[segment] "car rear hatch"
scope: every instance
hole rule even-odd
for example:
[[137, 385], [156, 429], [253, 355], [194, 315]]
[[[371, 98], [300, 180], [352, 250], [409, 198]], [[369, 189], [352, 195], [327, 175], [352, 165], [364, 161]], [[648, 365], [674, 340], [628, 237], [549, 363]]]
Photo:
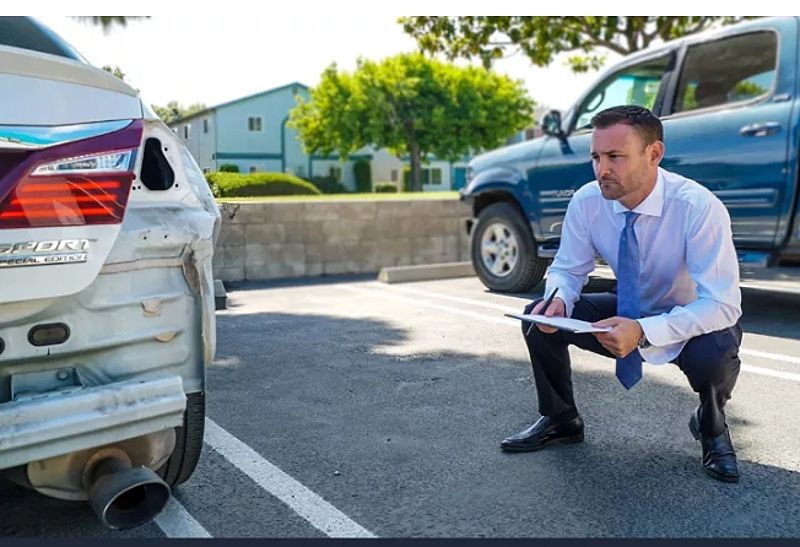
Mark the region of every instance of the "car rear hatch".
[[12, 47], [0, 46], [0, 221], [0, 270], [3, 282], [0, 286], [0, 304], [73, 294], [87, 287], [97, 276], [117, 238], [127, 205], [143, 131], [141, 104], [134, 90], [112, 75], [77, 61]]

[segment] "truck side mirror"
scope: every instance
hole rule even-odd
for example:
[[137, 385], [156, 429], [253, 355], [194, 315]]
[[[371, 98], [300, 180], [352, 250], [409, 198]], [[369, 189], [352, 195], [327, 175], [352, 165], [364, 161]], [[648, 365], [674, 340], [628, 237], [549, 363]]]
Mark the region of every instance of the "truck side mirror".
[[562, 127], [561, 113], [557, 110], [552, 110], [543, 116], [541, 124], [543, 132], [547, 135], [556, 137], [560, 139], [564, 139], [566, 135]]

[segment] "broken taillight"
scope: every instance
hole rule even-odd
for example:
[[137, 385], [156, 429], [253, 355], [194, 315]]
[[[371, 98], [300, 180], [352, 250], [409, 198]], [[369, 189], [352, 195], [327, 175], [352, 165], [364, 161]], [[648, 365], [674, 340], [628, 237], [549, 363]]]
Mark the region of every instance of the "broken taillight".
[[101, 224], [117, 224], [122, 222], [134, 174], [135, 157], [141, 140], [142, 126], [141, 121], [134, 121], [125, 129], [104, 135], [34, 151], [26, 159], [0, 179], [0, 229]]

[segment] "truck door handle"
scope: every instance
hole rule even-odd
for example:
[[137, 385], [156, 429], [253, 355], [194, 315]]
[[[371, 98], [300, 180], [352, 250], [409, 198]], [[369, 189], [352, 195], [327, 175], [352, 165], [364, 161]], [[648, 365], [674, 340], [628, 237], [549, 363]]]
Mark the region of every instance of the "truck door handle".
[[782, 125], [778, 122], [765, 122], [763, 123], [756, 123], [743, 126], [740, 130], [740, 134], [743, 136], [754, 136], [758, 137], [771, 135], [777, 133], [780, 129]]

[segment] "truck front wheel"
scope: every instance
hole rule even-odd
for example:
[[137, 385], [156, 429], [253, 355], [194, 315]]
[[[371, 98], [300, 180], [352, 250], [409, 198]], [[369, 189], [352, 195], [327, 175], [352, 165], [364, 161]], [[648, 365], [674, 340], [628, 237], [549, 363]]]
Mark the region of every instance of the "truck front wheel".
[[486, 207], [480, 212], [471, 236], [471, 253], [473, 265], [481, 281], [490, 289], [501, 292], [526, 292], [536, 286], [542, 279], [550, 260], [536, 257], [535, 242], [525, 220], [516, 208], [507, 203], [495, 203]]

